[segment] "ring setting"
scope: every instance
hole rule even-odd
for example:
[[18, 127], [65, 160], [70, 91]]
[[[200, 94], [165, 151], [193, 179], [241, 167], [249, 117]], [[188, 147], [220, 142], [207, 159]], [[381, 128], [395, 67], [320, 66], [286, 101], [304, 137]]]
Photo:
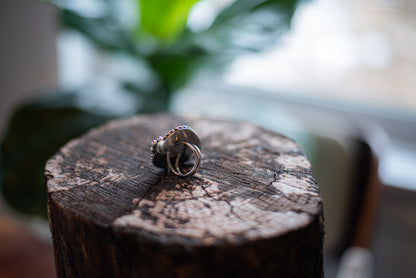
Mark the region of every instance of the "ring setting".
[[189, 126], [182, 125], [173, 129], [164, 137], [160, 136], [152, 142], [152, 161], [155, 166], [162, 168], [166, 168], [178, 176], [184, 177], [193, 175], [198, 171], [201, 161], [201, 142], [197, 133]]

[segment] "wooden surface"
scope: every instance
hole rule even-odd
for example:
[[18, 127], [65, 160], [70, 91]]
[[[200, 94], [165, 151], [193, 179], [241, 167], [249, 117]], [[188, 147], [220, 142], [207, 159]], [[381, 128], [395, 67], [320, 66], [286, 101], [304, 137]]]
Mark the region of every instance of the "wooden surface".
[[[50, 224], [53, 236], [58, 277], [230, 277], [322, 277], [322, 256], [323, 228], [322, 205], [318, 188], [311, 172], [311, 167], [302, 150], [296, 143], [284, 137], [249, 124], [197, 118], [181, 118], [169, 115], [151, 115], [113, 122], [92, 131], [86, 135], [69, 143], [47, 163], [45, 175], [47, 184]], [[202, 143], [202, 162], [199, 170], [193, 177], [183, 178], [170, 175], [152, 165], [150, 147], [153, 139], [182, 123], [191, 126], [199, 133]]]

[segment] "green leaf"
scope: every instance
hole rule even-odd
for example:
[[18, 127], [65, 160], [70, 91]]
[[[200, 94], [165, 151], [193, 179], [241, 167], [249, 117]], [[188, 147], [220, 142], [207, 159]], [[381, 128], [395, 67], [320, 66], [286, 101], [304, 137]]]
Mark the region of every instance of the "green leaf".
[[114, 22], [108, 17], [104, 16], [91, 18], [83, 16], [71, 10], [62, 10], [61, 15], [61, 19], [65, 26], [79, 31], [101, 48], [110, 51], [118, 51], [127, 53], [131, 55], [137, 55], [139, 50], [129, 32]]
[[141, 11], [141, 19], [142, 29], [165, 41], [171, 41], [179, 36], [184, 31], [189, 12], [193, 4], [199, 1], [197, 0], [139, 0]]
[[236, 0], [219, 14], [211, 26], [203, 35], [214, 36], [217, 38], [217, 43], [216, 48], [222, 49], [226, 53], [233, 55], [239, 54], [243, 51], [261, 51], [271, 46], [280, 38], [281, 34], [289, 28], [292, 17], [297, 6], [300, 1], [296, 0]]

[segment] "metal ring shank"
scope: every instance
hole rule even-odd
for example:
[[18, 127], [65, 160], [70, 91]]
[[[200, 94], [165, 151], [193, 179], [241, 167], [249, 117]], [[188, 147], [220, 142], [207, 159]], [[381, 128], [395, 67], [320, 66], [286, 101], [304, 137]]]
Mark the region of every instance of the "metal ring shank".
[[171, 162], [170, 155], [171, 150], [168, 151], [166, 155], [167, 163], [169, 169], [175, 174], [179, 176], [185, 177], [188, 176], [195, 174], [195, 173], [199, 168], [201, 160], [201, 152], [199, 148], [197, 146], [187, 142], [178, 142], [175, 146], [179, 144], [183, 144], [187, 147], [190, 148], [195, 156], [195, 162], [192, 167], [189, 171], [184, 173], [181, 171], [179, 163], [180, 163], [180, 159], [183, 153], [179, 153], [176, 157], [175, 164], [174, 167]]

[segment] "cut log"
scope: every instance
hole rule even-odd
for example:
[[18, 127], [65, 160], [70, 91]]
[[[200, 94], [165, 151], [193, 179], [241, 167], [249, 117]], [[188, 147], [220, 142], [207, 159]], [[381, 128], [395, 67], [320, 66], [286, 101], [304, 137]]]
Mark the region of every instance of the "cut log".
[[[312, 175], [311, 167], [301, 147], [290, 139], [248, 123], [188, 117], [181, 117], [163, 114], [137, 117], [108, 123], [67, 144], [47, 162], [45, 174], [48, 197], [49, 222], [53, 237], [55, 257], [58, 277], [323, 277], [323, 209], [318, 187]], [[181, 178], [154, 166], [151, 161], [151, 141], [157, 137], [165, 134], [174, 127], [183, 124], [191, 126], [200, 134], [202, 145], [202, 160], [200, 168], [194, 176]]]

